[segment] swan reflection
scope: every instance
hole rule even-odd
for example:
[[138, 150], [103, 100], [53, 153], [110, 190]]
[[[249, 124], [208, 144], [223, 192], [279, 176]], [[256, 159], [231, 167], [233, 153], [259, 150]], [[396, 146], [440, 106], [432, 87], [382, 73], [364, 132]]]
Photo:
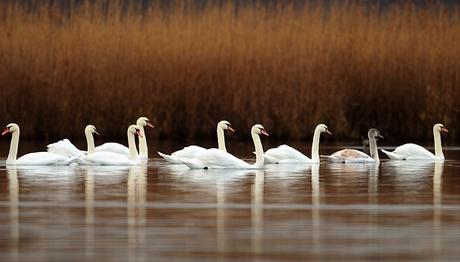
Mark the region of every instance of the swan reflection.
[[19, 186], [17, 173], [17, 169], [13, 167], [12, 169], [8, 167], [7, 170], [8, 181], [9, 197], [9, 218], [10, 238], [9, 243], [11, 260], [16, 261], [18, 258], [19, 240], [20, 236], [19, 229]]
[[258, 169], [255, 173], [254, 183], [251, 186], [251, 215], [252, 235], [251, 239], [252, 249], [253, 253], [257, 254], [261, 254], [263, 251], [263, 247], [262, 243], [263, 239], [263, 216], [264, 194], [264, 171]]
[[129, 169], [127, 185], [127, 213], [128, 235], [128, 256], [130, 261], [146, 261], [145, 252], [137, 252], [139, 248], [143, 247], [145, 244], [146, 209], [147, 179], [147, 166], [143, 165], [139, 166], [133, 166]]

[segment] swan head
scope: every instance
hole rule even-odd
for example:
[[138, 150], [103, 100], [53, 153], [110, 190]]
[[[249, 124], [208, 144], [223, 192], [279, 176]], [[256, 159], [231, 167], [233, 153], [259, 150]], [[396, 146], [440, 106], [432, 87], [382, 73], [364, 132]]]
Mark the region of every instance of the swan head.
[[232, 127], [230, 123], [231, 122], [225, 121], [227, 120], [223, 120], [219, 122], [217, 126], [219, 128], [217, 129], [228, 130], [232, 132], [236, 132], [235, 131]]
[[154, 127], [150, 122], [150, 120], [146, 117], [139, 117], [136, 122], [137, 125], [140, 126], [147, 126], [151, 128], [155, 128]]
[[1, 134], [1, 135], [5, 135], [9, 133], [13, 133], [19, 131], [19, 127], [18, 125], [14, 123], [11, 123], [7, 125]]
[[371, 138], [382, 138], [382, 139], [384, 138], [377, 129], [373, 128], [369, 129], [368, 133], [368, 137]]
[[332, 134], [329, 130], [327, 126], [324, 124], [319, 124], [318, 126], [317, 124], [316, 130], [318, 130], [318, 131], [323, 133], [324, 132], [328, 134], [332, 135]]
[[143, 137], [143, 133], [142, 135], [141, 131], [137, 125], [130, 125], [128, 129], [128, 133], [130, 134], [137, 135], [137, 136], [142, 138]]
[[97, 131], [96, 127], [93, 125], [87, 125], [85, 128], [85, 133], [89, 134], [93, 134], [100, 135]]
[[444, 127], [444, 125], [440, 123], [436, 124], [435, 124], [433, 128], [433, 131], [439, 132], [443, 132], [448, 133], [448, 129]]
[[256, 124], [252, 127], [251, 132], [251, 133], [259, 135], [262, 135], [260, 134], [268, 136], [270, 135], [266, 132], [264, 127], [260, 124]]

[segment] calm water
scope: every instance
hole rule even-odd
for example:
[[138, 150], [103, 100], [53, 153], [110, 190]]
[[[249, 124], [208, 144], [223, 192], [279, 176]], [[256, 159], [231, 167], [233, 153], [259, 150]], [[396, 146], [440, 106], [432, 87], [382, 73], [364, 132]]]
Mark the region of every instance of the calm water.
[[[415, 260], [458, 260], [460, 256], [460, 160], [449, 160], [442, 164], [383, 161], [379, 166], [358, 164], [354, 165], [332, 164], [310, 165], [269, 165], [262, 171], [189, 170], [185, 167], [168, 165], [158, 158], [150, 159], [147, 166], [127, 168], [89, 167], [54, 167], [5, 169], [5, 152], [0, 161], [0, 261], [32, 260], [53, 261], [93, 260], [108, 261], [149, 261], [156, 260], [187, 261], [258, 261], [343, 260], [355, 261], [380, 259], [388, 261]], [[460, 151], [445, 150], [447, 158], [460, 159]], [[250, 156], [251, 147], [240, 147], [241, 155]], [[323, 154], [332, 152], [335, 148], [321, 148]]]

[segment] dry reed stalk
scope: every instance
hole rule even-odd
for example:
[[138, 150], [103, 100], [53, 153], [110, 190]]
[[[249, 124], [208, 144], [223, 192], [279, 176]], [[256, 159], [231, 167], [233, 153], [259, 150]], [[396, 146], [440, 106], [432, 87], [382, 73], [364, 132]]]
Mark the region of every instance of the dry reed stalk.
[[186, 5], [177, 7], [166, 15], [155, 6], [145, 11], [125, 10], [119, 5], [110, 6], [104, 15], [97, 5], [86, 4], [65, 14], [53, 7], [44, 7], [29, 13], [17, 4], [2, 6], [0, 34], [0, 123], [17, 122], [23, 125], [24, 136], [32, 138], [81, 137], [85, 124], [92, 123], [99, 127], [106, 137], [125, 137], [125, 127], [142, 114], [151, 117], [158, 127], [150, 138], [177, 138], [182, 136], [198, 138], [213, 138], [215, 122], [225, 118], [244, 133], [255, 122], [263, 123], [275, 138], [310, 139], [314, 126], [319, 122], [327, 123], [337, 138], [357, 138], [373, 125], [389, 136], [404, 139], [431, 139], [431, 125], [436, 122], [444, 122], [452, 131], [450, 139], [454, 140], [460, 126], [459, 100], [460, 86], [460, 27], [459, 10], [436, 5], [423, 9], [410, 5], [399, 6], [382, 13], [375, 9], [358, 5], [335, 5], [327, 10], [320, 6], [312, 6], [299, 10], [289, 7], [267, 9], [259, 8], [243, 8], [235, 15], [233, 6], [209, 7], [199, 11], [189, 10]]

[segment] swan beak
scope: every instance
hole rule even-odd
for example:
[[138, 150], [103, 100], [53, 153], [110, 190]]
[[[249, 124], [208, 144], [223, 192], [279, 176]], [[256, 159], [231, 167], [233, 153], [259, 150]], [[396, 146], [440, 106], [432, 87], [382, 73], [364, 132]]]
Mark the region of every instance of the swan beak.
[[328, 130], [326, 130], [326, 133], [330, 135], [332, 135], [332, 133]]
[[147, 123], [147, 126], [151, 128], [154, 128], [154, 125], [150, 124], [152, 123]]
[[443, 127], [441, 129], [442, 132], [448, 133], [448, 129], [447, 129]]
[[382, 135], [378, 134], [377, 137], [384, 139], [384, 137]]
[[5, 128], [1, 134], [2, 136], [7, 134], [8, 132], [9, 134], [9, 129], [7, 128]]
[[270, 135], [263, 129], [261, 130], [261, 134], [268, 136]]
[[228, 130], [234, 133], [235, 133], [235, 130], [230, 126], [228, 126]]
[[137, 133], [138, 137], [142, 138], [143, 136], [140, 130], [136, 130], [136, 135]]
[[96, 131], [94, 131], [94, 134], [99, 135], [101, 134]]

